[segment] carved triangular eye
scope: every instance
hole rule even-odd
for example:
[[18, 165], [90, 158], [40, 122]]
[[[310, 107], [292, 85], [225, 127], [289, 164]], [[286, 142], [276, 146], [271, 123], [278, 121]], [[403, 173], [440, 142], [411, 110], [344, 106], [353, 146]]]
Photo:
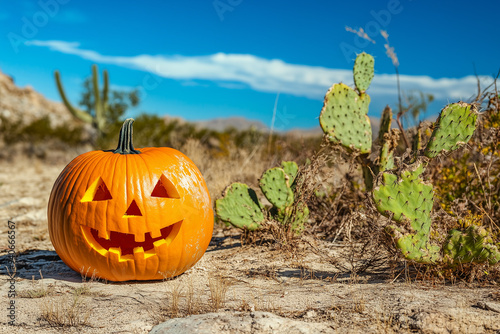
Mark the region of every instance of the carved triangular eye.
[[123, 217], [125, 218], [138, 216], [142, 216], [142, 214], [135, 200], [133, 200], [129, 206], [124, 216]]
[[113, 199], [107, 187], [101, 177], [99, 177], [99, 178], [95, 180], [85, 193], [81, 201], [82, 202], [101, 201]]
[[180, 197], [173, 183], [169, 180], [162, 174], [155, 187], [151, 195], [153, 197], [172, 198], [179, 199]]

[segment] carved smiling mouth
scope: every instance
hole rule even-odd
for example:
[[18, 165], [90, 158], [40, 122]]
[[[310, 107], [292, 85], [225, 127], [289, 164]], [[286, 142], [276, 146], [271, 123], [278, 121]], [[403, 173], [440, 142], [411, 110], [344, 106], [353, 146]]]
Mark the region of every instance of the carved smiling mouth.
[[123, 233], [115, 231], [109, 231], [109, 239], [99, 237], [98, 230], [85, 226], [81, 226], [83, 234], [87, 242], [97, 251], [104, 256], [109, 256], [109, 253], [117, 254], [120, 260], [132, 260], [142, 254], [144, 258], [155, 255], [160, 247], [166, 247], [174, 240], [180, 228], [182, 221], [179, 221], [160, 230], [161, 236], [153, 238], [150, 232], [146, 232], [144, 235], [144, 241], [136, 241], [134, 234]]

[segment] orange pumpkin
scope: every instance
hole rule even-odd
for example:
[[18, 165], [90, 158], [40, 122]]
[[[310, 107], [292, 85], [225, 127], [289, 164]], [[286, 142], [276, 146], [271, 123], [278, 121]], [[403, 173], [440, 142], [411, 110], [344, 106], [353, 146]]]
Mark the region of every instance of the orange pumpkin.
[[172, 148], [150, 148], [134, 149], [132, 142], [132, 119], [127, 119], [122, 127], [117, 150], [88, 152], [77, 157], [63, 170], [53, 186], [48, 205], [48, 222], [51, 241], [60, 258], [76, 272], [94, 273], [98, 277], [113, 281], [161, 279], [181, 274], [195, 264], [204, 254], [212, 236], [214, 218], [209, 195], [204, 179], [194, 163], [182, 153]]

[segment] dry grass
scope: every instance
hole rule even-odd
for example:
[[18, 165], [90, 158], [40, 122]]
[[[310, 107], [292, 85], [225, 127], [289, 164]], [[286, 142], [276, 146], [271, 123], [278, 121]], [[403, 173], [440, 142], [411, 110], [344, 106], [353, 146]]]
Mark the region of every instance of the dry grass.
[[219, 310], [225, 306], [226, 300], [226, 295], [229, 288], [229, 284], [227, 280], [223, 278], [218, 275], [214, 275], [209, 277], [209, 282], [210, 296], [209, 301], [210, 307], [214, 312], [218, 312]]
[[31, 284], [32, 288], [30, 289], [24, 290], [20, 290], [17, 294], [18, 297], [23, 298], [40, 298], [53, 294], [53, 293], [55, 289], [55, 284], [51, 284], [47, 286], [46, 286], [43, 281], [43, 276], [41, 270], [40, 271], [40, 275], [41, 279], [37, 281], [36, 282], [33, 276], [32, 279]]
[[74, 294], [72, 297], [65, 296], [62, 301], [60, 300], [51, 300], [41, 305], [41, 314], [40, 319], [52, 327], [72, 327], [89, 326], [89, 319], [92, 312], [91, 308], [86, 301], [82, 299], [79, 295]]

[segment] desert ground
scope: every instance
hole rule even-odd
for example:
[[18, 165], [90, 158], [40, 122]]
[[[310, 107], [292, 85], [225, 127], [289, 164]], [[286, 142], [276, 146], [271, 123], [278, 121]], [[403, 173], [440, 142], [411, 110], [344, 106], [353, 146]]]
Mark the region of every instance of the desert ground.
[[[0, 233], [2, 238], [0, 252], [0, 333], [147, 333], [156, 325], [169, 319], [186, 317], [192, 315], [218, 312], [220, 316], [233, 316], [236, 322], [257, 312], [267, 312], [302, 323], [321, 324], [323, 333], [500, 333], [500, 293], [497, 285], [487, 284], [443, 281], [438, 279], [413, 280], [404, 267], [383, 265], [361, 273], [339, 271], [339, 253], [344, 247], [342, 242], [326, 241], [306, 234], [293, 251], [257, 242], [242, 242], [241, 231], [216, 224], [211, 242], [203, 258], [193, 267], [179, 277], [162, 281], [130, 282], [113, 283], [96, 279], [87, 273], [75, 273], [59, 259], [51, 244], [47, 227], [47, 202], [54, 181], [65, 165], [64, 158], [52, 163], [22, 158], [0, 160]], [[9, 291], [11, 287], [8, 270], [12, 265], [8, 252], [7, 230], [9, 220], [15, 223], [15, 249], [17, 253], [15, 280], [15, 326], [9, 326]], [[222, 324], [218, 331], [230, 333], [247, 333]]]

